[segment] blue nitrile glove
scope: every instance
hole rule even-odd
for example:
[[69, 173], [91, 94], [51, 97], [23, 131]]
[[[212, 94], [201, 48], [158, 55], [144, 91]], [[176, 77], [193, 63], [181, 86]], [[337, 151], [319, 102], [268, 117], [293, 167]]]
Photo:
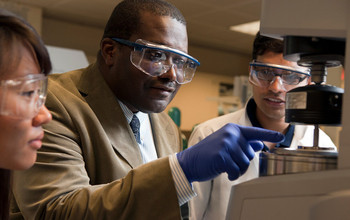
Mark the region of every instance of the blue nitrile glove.
[[177, 154], [177, 158], [189, 182], [198, 181], [204, 181], [215, 178], [218, 175], [224, 172], [228, 173], [228, 178], [233, 181], [246, 172], [251, 161], [255, 155], [255, 151], [260, 151], [263, 147], [263, 143], [260, 141], [279, 142], [284, 141], [284, 135], [278, 132], [255, 127], [240, 126], [235, 124], [229, 123], [224, 126], [195, 145]]

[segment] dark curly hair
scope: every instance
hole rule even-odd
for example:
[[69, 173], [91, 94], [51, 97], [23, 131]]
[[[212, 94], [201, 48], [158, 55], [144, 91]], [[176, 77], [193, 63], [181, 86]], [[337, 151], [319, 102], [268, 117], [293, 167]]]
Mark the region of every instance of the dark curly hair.
[[184, 17], [180, 11], [176, 7], [170, 3], [162, 0], [124, 0], [116, 6], [113, 11], [105, 27], [103, 38], [107, 38], [116, 37], [125, 39], [129, 39], [131, 35], [137, 31], [140, 23], [140, 12], [146, 11], [151, 13], [155, 15], [164, 16], [169, 16], [186, 25], [186, 21]]

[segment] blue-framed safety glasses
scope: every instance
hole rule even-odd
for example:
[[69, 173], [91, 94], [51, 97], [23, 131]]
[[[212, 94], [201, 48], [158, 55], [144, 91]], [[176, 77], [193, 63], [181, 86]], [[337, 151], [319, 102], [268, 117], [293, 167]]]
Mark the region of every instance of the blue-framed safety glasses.
[[127, 40], [116, 38], [111, 39], [121, 44], [129, 46], [134, 48], [130, 56], [131, 63], [137, 68], [146, 74], [152, 76], [159, 76], [165, 73], [171, 69], [169, 68], [174, 68], [176, 75], [176, 82], [180, 84], [184, 84], [191, 81], [195, 73], [196, 69], [200, 64], [198, 60], [187, 54], [179, 50], [175, 49], [169, 47], [144, 40], [140, 39], [136, 40], [136, 42], [132, 42]]

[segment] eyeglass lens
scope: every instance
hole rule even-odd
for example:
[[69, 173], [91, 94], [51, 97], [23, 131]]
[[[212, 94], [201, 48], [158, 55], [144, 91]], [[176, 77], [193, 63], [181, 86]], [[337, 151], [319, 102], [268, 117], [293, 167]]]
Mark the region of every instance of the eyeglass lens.
[[47, 77], [40, 77], [36, 79], [22, 80], [12, 80], [0, 86], [0, 115], [6, 115], [11, 116], [19, 118], [31, 118], [35, 116], [39, 111], [45, 101], [47, 90]]
[[283, 83], [290, 85], [296, 85], [303, 81], [308, 76], [292, 71], [275, 68], [269, 67], [255, 66], [251, 66], [251, 74], [254, 74], [260, 80], [266, 81], [270, 82], [274, 80], [276, 76], [278, 76], [282, 79]]
[[148, 48], [142, 48], [142, 50], [136, 50], [132, 51], [131, 56], [131, 62], [138, 68], [145, 73], [152, 76], [158, 76], [164, 74], [172, 68], [174, 68], [176, 75], [176, 80], [179, 84], [183, 84], [191, 81], [194, 75], [197, 66], [194, 62], [183, 56], [169, 52], [169, 51], [160, 50]]

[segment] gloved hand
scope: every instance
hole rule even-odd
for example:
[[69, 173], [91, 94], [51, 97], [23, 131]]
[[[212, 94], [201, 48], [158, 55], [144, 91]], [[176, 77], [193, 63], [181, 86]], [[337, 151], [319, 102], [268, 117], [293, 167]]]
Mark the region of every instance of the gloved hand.
[[284, 141], [284, 135], [278, 132], [255, 127], [247, 127], [229, 123], [224, 126], [198, 143], [177, 154], [177, 158], [189, 182], [198, 181], [204, 181], [215, 178], [218, 175], [224, 172], [228, 173], [228, 178], [233, 181], [246, 172], [251, 161], [255, 155], [255, 151], [260, 151], [263, 147], [263, 143], [260, 141], [279, 142]]

